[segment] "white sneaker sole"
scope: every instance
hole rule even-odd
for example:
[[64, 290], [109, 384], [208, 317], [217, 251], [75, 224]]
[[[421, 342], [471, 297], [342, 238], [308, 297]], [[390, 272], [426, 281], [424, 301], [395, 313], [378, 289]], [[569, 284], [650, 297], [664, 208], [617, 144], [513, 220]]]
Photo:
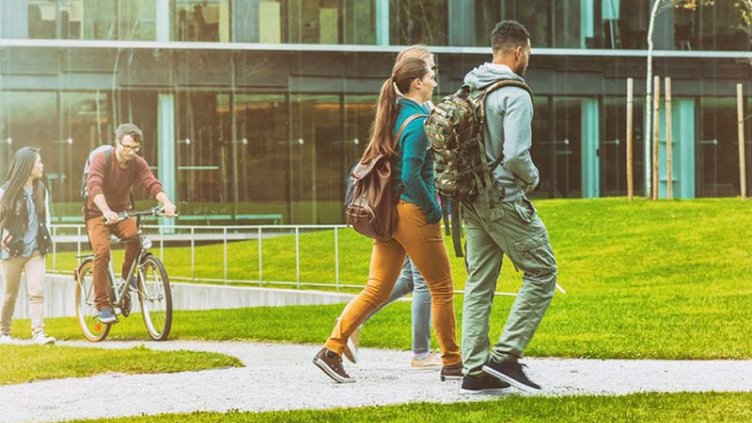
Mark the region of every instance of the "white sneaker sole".
[[478, 390], [478, 391], [462, 389], [460, 390], [462, 394], [469, 395], [494, 395], [507, 394], [512, 392], [513, 388], [509, 387], [507, 388], [500, 388], [490, 389]]
[[316, 357], [313, 362], [316, 366], [320, 368], [324, 373], [338, 383], [353, 383], [356, 381], [352, 378], [344, 378], [338, 374], [332, 369], [322, 360]]
[[481, 369], [490, 375], [498, 379], [508, 383], [514, 387], [524, 392], [529, 393], [537, 393], [542, 392], [542, 389], [537, 389], [528, 385], [526, 385], [516, 380], [485, 365]]

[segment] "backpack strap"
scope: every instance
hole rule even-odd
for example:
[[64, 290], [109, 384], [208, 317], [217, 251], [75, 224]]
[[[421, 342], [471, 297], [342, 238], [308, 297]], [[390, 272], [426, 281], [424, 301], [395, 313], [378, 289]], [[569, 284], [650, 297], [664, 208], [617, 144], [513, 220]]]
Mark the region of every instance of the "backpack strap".
[[398, 143], [401, 136], [404, 131], [409, 124], [413, 121], [421, 117], [428, 117], [428, 115], [419, 113], [411, 115], [404, 120], [394, 138], [394, 143], [393, 148], [395, 148]]
[[[487, 97], [493, 92], [499, 89], [507, 87], [516, 87], [525, 90], [530, 95], [531, 103], [534, 98], [531, 88], [524, 82], [511, 79], [501, 79], [483, 88], [480, 100], [481, 105], [480, 110], [479, 123], [482, 128], [485, 128], [486, 117], [485, 106]], [[491, 191], [493, 184], [492, 172], [496, 167], [500, 165], [504, 158], [502, 152], [490, 165], [487, 161], [486, 154], [481, 155], [483, 165], [488, 170], [489, 183], [486, 187], [486, 192], [488, 196], [489, 203], [491, 207], [495, 206], [495, 197]], [[485, 154], [485, 139], [482, 146], [482, 150]], [[501, 194], [503, 199], [504, 193]]]

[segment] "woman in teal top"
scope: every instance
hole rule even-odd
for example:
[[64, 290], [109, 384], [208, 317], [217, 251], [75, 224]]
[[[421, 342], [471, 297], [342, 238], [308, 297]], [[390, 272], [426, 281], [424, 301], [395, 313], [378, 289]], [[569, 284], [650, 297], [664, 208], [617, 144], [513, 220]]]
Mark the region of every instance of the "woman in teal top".
[[[431, 295], [424, 279], [408, 255], [403, 265], [402, 271], [386, 302], [373, 311], [367, 318], [364, 324], [384, 307], [393, 302], [407, 295], [412, 293], [411, 309], [412, 331], [412, 346], [413, 356], [410, 362], [410, 367], [415, 370], [432, 369], [439, 369], [442, 363], [439, 356], [431, 352]], [[415, 45], [402, 50], [397, 57], [396, 62], [412, 57], [424, 60], [429, 69], [436, 71], [436, 65], [434, 56], [425, 46]], [[358, 341], [360, 337], [360, 330], [358, 329], [349, 337], [347, 346], [344, 351], [344, 356], [355, 364], [357, 360]], [[429, 183], [433, 184], [432, 161], [430, 154], [427, 158], [428, 166], [426, 175]], [[430, 113], [433, 104], [429, 101], [420, 105], [425, 113]], [[396, 175], [401, 182], [401, 172]], [[398, 93], [399, 97], [404, 97], [403, 93]]]
[[[439, 223], [441, 211], [434, 197], [434, 177], [427, 139], [423, 127], [426, 111], [421, 105], [430, 99], [436, 84], [434, 70], [428, 67], [424, 59], [406, 58], [396, 63], [392, 74], [382, 85], [376, 112], [373, 133], [361, 160], [366, 163], [380, 155], [391, 156], [394, 184], [402, 184], [405, 189], [397, 205], [397, 225], [389, 241], [374, 241], [368, 282], [364, 289], [346, 306], [325, 345], [314, 358], [314, 363], [336, 382], [343, 383], [355, 381], [342, 367], [342, 356], [348, 339], [373, 310], [386, 301], [401, 271], [406, 255], [410, 256], [413, 262], [425, 279], [431, 294], [433, 322], [440, 348], [443, 367], [441, 371], [442, 379], [446, 377], [458, 378], [462, 376], [461, 356], [456, 339], [456, 321], [454, 311], [454, 297], [450, 266]], [[393, 139], [408, 119], [413, 119], [406, 126], [398, 140]], [[404, 93], [401, 99], [397, 93]]]

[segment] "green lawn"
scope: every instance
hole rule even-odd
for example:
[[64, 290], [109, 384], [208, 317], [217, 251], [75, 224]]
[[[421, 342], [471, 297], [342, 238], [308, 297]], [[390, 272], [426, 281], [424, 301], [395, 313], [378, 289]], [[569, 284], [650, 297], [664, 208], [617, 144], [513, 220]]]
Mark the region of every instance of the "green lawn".
[[[752, 358], [752, 270], [751, 203], [732, 199], [651, 202], [609, 198], [593, 200], [553, 200], [536, 202], [549, 228], [559, 267], [559, 283], [567, 289], [568, 295], [557, 294], [527, 354], [533, 356], [592, 357], [605, 358]], [[218, 312], [177, 312], [173, 337], [204, 339], [248, 339], [322, 343], [343, 306], [324, 306], [272, 308]], [[392, 305], [375, 317], [363, 333], [363, 345], [410, 349], [409, 305]], [[304, 235], [301, 269], [305, 280], [332, 282], [334, 270], [325, 267], [327, 245], [331, 245], [331, 231]], [[341, 272], [352, 282], [366, 279], [370, 242], [349, 230], [341, 232], [340, 248], [347, 253]], [[264, 241], [264, 272], [294, 279], [294, 251], [287, 236]], [[251, 277], [257, 269], [255, 242], [233, 244], [230, 256], [233, 277]], [[492, 339], [498, 335], [513, 298], [497, 297], [492, 318]], [[74, 319], [50, 320], [49, 332], [53, 335], [80, 339]], [[201, 247], [201, 272], [210, 272], [221, 260], [221, 245]], [[520, 276], [507, 261], [497, 289], [514, 292], [520, 284]], [[115, 326], [111, 336], [146, 339], [140, 321]], [[182, 248], [164, 253], [170, 271], [175, 275], [186, 268]], [[456, 288], [464, 286], [464, 270], [461, 259], [452, 260]], [[458, 295], [455, 308], [460, 312], [462, 297]]]
[[0, 345], [0, 385], [16, 384], [40, 380], [73, 377], [82, 377], [111, 372], [132, 374], [153, 373], [169, 373], [231, 367], [242, 367], [240, 360], [234, 357], [216, 353], [185, 351], [164, 352], [149, 350], [143, 347], [106, 350], [91, 348], [79, 348], [59, 346]]
[[422, 422], [574, 422], [578, 423], [625, 422], [739, 422], [752, 420], [752, 393], [680, 393], [676, 394], [637, 394], [625, 396], [533, 397], [514, 395], [492, 401], [468, 403], [442, 404], [414, 403], [396, 406], [380, 406], [374, 407], [256, 413], [232, 411], [227, 413], [198, 412], [187, 414], [167, 414], [156, 416], [131, 417], [108, 420], [114, 423], [163, 422], [325, 422], [403, 422], [407, 423]]

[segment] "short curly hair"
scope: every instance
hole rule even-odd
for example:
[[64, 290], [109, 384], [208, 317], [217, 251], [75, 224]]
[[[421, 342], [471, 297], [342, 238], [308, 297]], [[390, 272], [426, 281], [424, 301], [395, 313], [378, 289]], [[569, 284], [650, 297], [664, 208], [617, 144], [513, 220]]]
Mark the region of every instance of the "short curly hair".
[[143, 133], [139, 127], [131, 123], [126, 123], [119, 125], [115, 131], [115, 137], [118, 142], [122, 141], [126, 135], [130, 135], [135, 142], [141, 143], [143, 137]]
[[530, 38], [530, 34], [524, 26], [513, 20], [506, 20], [498, 23], [497, 24], [491, 34], [492, 49], [494, 53], [505, 52], [509, 51], [521, 46], [526, 46]]

